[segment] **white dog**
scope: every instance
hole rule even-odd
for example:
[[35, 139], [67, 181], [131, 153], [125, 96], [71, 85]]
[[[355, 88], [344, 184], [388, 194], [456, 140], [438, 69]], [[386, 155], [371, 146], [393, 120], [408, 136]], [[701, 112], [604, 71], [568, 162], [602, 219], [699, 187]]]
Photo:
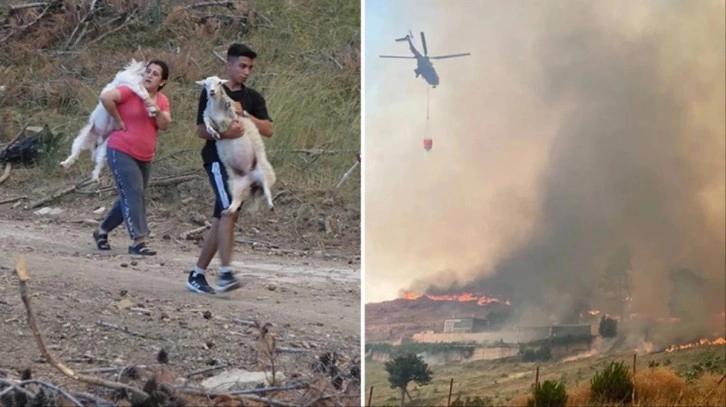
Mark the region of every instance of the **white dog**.
[[[89, 150], [92, 159], [95, 163], [95, 167], [92, 173], [92, 180], [98, 181], [100, 173], [106, 161], [106, 147], [108, 135], [114, 130], [116, 123], [100, 101], [91, 114], [88, 123], [82, 128], [72, 144], [70, 156], [59, 164], [67, 169], [74, 164], [83, 150]], [[136, 94], [144, 100], [147, 106], [147, 110], [150, 117], [154, 116], [156, 112], [149, 104], [149, 93], [143, 85], [143, 76], [146, 69], [146, 62], [133, 60], [125, 66], [123, 70], [118, 72], [112, 81], [103, 88], [101, 94], [121, 85], [126, 85]]]
[[[276, 176], [272, 167], [267, 159], [264, 144], [258, 129], [250, 119], [238, 116], [232, 106], [233, 102], [221, 86], [229, 81], [212, 76], [194, 83], [204, 87], [207, 93], [207, 105], [204, 112], [204, 122], [207, 132], [217, 140], [215, 144], [220, 159], [225, 166], [228, 177], [228, 185], [233, 199], [229, 207], [223, 211], [224, 216], [236, 212], [246, 198], [252, 185], [257, 183], [261, 188], [269, 209], [274, 210], [273, 202], [270, 190], [276, 180]], [[245, 132], [242, 137], [231, 139], [220, 139], [219, 132], [225, 132], [233, 119], [239, 119], [244, 126]]]

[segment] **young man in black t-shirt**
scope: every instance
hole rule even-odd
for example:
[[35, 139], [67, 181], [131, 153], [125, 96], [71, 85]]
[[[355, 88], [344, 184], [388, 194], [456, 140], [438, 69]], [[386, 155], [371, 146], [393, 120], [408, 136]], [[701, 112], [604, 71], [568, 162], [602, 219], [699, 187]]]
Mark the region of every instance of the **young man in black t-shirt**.
[[[220, 255], [221, 268], [217, 283], [217, 291], [229, 291], [240, 287], [240, 283], [234, 276], [230, 267], [234, 238], [234, 228], [238, 215], [221, 216], [221, 211], [227, 208], [231, 201], [231, 196], [227, 183], [227, 175], [224, 165], [219, 161], [214, 138], [207, 133], [203, 120], [203, 115], [207, 102], [206, 90], [202, 90], [199, 100], [197, 118], [197, 135], [201, 138], [207, 140], [201, 152], [203, 164], [216, 197], [211, 228], [205, 237], [202, 249], [195, 267], [190, 273], [186, 285], [188, 289], [201, 293], [212, 293], [216, 291], [207, 283], [204, 272], [218, 250]], [[253, 89], [244, 85], [250, 74], [257, 55], [254, 51], [242, 44], [232, 44], [227, 51], [227, 60], [225, 64], [228, 82], [223, 86], [226, 92], [235, 103], [238, 114], [249, 118], [256, 124], [261, 135], [268, 137], [273, 135], [272, 121], [268, 114], [264, 97]], [[236, 120], [225, 132], [221, 133], [221, 139], [244, 137], [244, 127]]]

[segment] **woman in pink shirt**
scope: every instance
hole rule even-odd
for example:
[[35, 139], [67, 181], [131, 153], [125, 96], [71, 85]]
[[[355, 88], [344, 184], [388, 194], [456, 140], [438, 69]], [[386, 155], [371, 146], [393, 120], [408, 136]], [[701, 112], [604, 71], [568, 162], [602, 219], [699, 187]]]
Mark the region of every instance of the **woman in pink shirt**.
[[[120, 86], [102, 94], [100, 98], [103, 105], [116, 122], [116, 129], [110, 134], [107, 145], [107, 154], [109, 167], [116, 183], [119, 196], [105, 219], [93, 233], [94, 240], [99, 250], [110, 250], [107, 234], [124, 222], [132, 242], [128, 249], [129, 254], [152, 255], [157, 253], [147, 247], [145, 240], [149, 233], [146, 217], [145, 197], [144, 193], [148, 184], [152, 161], [156, 150], [158, 131], [167, 129], [171, 122], [169, 99], [160, 91], [165, 85], [169, 75], [169, 70], [165, 61], [153, 60], [148, 63], [142, 83], [150, 94], [148, 105], [125, 85]], [[148, 108], [152, 108], [156, 112], [153, 117], [149, 117]]]

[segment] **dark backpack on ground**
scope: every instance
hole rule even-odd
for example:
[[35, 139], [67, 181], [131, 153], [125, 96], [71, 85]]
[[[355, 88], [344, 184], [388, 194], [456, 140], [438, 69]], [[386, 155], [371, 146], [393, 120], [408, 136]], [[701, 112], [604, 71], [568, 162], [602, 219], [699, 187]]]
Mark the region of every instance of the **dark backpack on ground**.
[[26, 166], [32, 166], [38, 163], [40, 158], [54, 139], [53, 135], [49, 128], [46, 126], [38, 131], [36, 131], [5, 147], [0, 153], [0, 163], [4, 166], [6, 162], [15, 163], [20, 163]]

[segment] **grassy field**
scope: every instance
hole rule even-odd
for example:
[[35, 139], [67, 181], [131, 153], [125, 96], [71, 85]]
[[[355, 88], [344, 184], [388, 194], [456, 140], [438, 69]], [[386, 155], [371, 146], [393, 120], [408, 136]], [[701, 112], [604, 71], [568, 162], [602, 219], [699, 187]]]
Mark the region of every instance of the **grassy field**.
[[[632, 369], [632, 353], [604, 356], [596, 356], [564, 363], [559, 361], [528, 363], [505, 360], [483, 361], [447, 366], [430, 366], [434, 377], [430, 384], [418, 387], [413, 383], [408, 386], [414, 402], [409, 405], [429, 405], [446, 406], [450, 382], [454, 378], [452, 399], [478, 396], [489, 401], [492, 406], [524, 406], [535, 381], [536, 369], [539, 365], [540, 384], [546, 380], [563, 380], [568, 394], [568, 406], [586, 405], [589, 394], [589, 382], [596, 372], [604, 368], [611, 361], [623, 361]], [[636, 393], [641, 395], [637, 405], [690, 405], [699, 405], [715, 387], [721, 375], [726, 374], [726, 346], [713, 346], [672, 352], [638, 355], [636, 369]], [[390, 388], [383, 363], [366, 360], [365, 368], [366, 403], [370, 386], [374, 386], [372, 406], [399, 405], [400, 391]], [[726, 382], [722, 382], [704, 405], [726, 405]], [[714, 365], [716, 373], [709, 373], [696, 377], [699, 366]]]
[[[204, 2], [185, 0], [157, 0], [141, 1], [109, 0], [97, 3], [92, 11], [87, 0], [50, 1], [51, 8], [37, 7], [10, 13], [10, 5], [29, 2], [13, 1], [0, 6], [0, 13], [12, 24], [0, 26], [0, 64], [0, 83], [8, 88], [0, 98], [0, 146], [12, 139], [25, 123], [40, 126], [48, 125], [55, 133], [63, 135], [56, 148], [46, 154], [45, 179], [52, 183], [58, 178], [80, 178], [90, 173], [91, 165], [86, 155], [70, 170], [61, 170], [56, 164], [66, 156], [73, 138], [95, 106], [101, 89], [130, 58], [160, 58], [170, 63], [171, 77], [165, 91], [172, 104], [173, 125], [160, 138], [157, 157], [171, 155], [175, 159], [159, 162], [159, 173], [198, 170], [201, 164], [199, 153], [201, 142], [195, 135], [197, 101], [201, 88], [193, 82], [209, 75], [224, 75], [222, 63], [214, 54], [224, 55], [230, 42], [242, 41], [258, 51], [259, 57], [248, 85], [260, 91], [266, 98], [275, 127], [275, 137], [266, 141], [271, 163], [276, 168], [282, 187], [297, 190], [331, 190], [353, 162], [360, 146], [360, 2], [341, 2], [333, 0], [313, 0], [302, 3], [281, 0], [220, 2], [229, 6], [184, 7]], [[338, 192], [350, 205], [359, 206], [360, 188], [355, 175]], [[300, 153], [304, 150], [325, 149], [327, 154]]]

